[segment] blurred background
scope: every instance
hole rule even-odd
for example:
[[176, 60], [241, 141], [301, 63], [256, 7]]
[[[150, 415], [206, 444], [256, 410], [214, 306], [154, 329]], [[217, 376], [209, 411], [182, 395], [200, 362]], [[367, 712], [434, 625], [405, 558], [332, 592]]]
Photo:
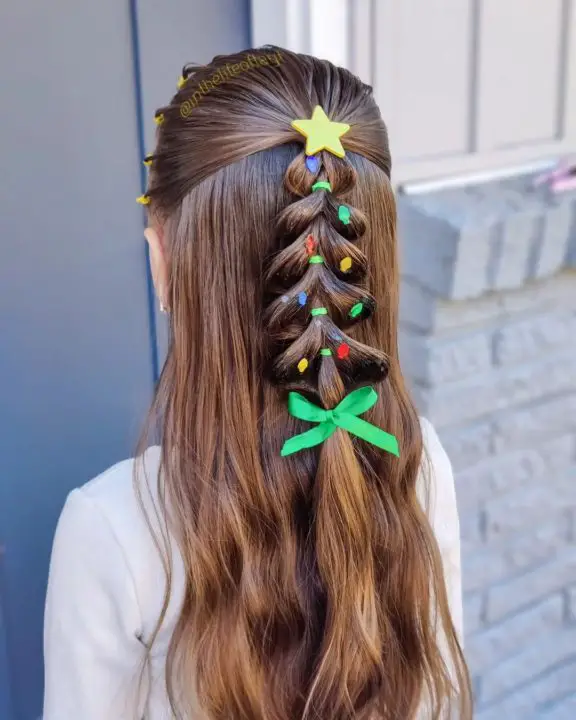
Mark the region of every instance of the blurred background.
[[131, 455], [163, 356], [165, 330], [154, 306], [142, 233], [144, 216], [134, 200], [144, 186], [141, 158], [152, 145], [154, 110], [171, 96], [183, 64], [269, 42], [320, 56], [352, 69], [373, 87], [390, 131], [403, 262], [400, 352], [419, 410], [434, 422], [454, 464], [462, 526], [467, 654], [475, 686], [478, 720], [565, 720], [576, 718], [576, 198], [571, 154], [576, 152], [576, 1], [572, 0], [170, 0], [51, 0], [4, 0], [0, 5], [0, 222], [2, 249], [0, 268], [0, 439], [0, 720], [39, 720], [42, 694], [42, 612], [52, 535], [66, 494], [114, 462]]

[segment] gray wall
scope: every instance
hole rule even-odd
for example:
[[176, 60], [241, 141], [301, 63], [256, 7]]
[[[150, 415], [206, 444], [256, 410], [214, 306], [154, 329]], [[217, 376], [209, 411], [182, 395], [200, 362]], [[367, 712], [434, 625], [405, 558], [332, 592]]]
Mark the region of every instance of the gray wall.
[[576, 717], [576, 280], [574, 257], [576, 246], [576, 193], [553, 196], [545, 189], [534, 190], [529, 176], [414, 196], [399, 195], [403, 267], [401, 358], [422, 413], [434, 423], [453, 463], [461, 522], [466, 642], [465, 651], [473, 677], [477, 700], [477, 720], [566, 720]]
[[150, 313], [142, 213], [134, 201], [141, 190], [141, 153], [153, 134], [153, 108], [171, 96], [184, 61], [206, 61], [214, 54], [239, 50], [248, 45], [248, 0], [202, 0], [161, 3], [108, 0], [97, 2], [6, 0], [0, 5], [1, 128], [0, 235], [3, 250], [0, 265], [0, 372], [3, 380], [0, 407], [0, 445], [3, 461], [0, 476], [0, 594], [0, 719], [5, 720], [35, 720], [41, 713], [42, 673], [42, 613], [50, 548], [56, 520], [68, 491], [132, 452], [154, 382], [155, 314]]

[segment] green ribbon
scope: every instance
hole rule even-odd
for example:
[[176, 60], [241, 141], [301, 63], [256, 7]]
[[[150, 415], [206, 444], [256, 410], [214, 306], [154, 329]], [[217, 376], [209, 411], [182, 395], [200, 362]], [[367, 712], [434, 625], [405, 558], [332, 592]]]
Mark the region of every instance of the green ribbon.
[[369, 410], [377, 402], [378, 396], [375, 390], [370, 387], [364, 387], [350, 392], [333, 410], [326, 410], [317, 406], [298, 393], [290, 391], [288, 402], [288, 411], [293, 417], [310, 422], [319, 423], [316, 427], [288, 439], [284, 444], [281, 451], [281, 456], [286, 456], [320, 444], [333, 434], [339, 427], [384, 450], [398, 457], [399, 453], [397, 438], [374, 425], [358, 417]]

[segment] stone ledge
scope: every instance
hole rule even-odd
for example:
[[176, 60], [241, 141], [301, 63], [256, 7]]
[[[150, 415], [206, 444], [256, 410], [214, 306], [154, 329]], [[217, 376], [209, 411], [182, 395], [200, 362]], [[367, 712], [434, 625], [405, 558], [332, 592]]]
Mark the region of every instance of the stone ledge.
[[548, 189], [532, 187], [533, 175], [495, 182], [417, 195], [398, 194], [399, 231], [403, 276], [417, 282], [424, 288], [443, 299], [466, 299], [479, 297], [489, 292], [521, 287], [531, 280], [542, 279], [576, 263], [576, 192], [553, 195]]

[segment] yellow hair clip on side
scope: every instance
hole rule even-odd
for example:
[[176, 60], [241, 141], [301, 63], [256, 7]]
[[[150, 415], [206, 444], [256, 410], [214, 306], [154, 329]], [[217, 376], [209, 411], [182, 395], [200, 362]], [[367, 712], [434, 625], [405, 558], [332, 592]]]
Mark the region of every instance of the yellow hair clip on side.
[[150, 203], [150, 198], [147, 194], [143, 194], [136, 199], [136, 202], [142, 205], [149, 205]]

